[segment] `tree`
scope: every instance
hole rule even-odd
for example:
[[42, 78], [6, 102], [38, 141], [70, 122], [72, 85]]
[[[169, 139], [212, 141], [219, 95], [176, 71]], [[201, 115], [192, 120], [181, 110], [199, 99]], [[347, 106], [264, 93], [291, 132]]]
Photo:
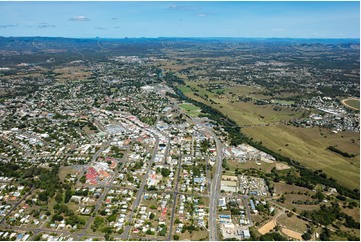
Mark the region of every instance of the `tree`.
[[179, 240], [180, 236], [179, 238], [179, 235], [175, 234], [174, 236], [173, 234], [173, 239], [175, 240]]
[[62, 192], [58, 192], [56, 196], [55, 195], [55, 200], [57, 203], [61, 203], [63, 200], [63, 196]]
[[80, 179], [79, 181], [82, 183], [85, 183], [86, 181], [86, 177], [84, 174]]
[[170, 170], [166, 168], [162, 168], [161, 171], [162, 176], [164, 177], [168, 177], [170, 175], [171, 171]]
[[116, 221], [117, 216], [115, 215], [117, 214], [113, 214], [107, 217], [108, 222], [112, 222]]
[[329, 241], [330, 239], [331, 233], [329, 229], [325, 228], [323, 228], [322, 233], [320, 235], [320, 239], [323, 241]]
[[285, 202], [285, 197], [283, 193], [281, 197], [282, 198], [280, 198], [276, 201], [283, 203]]
[[104, 218], [100, 217], [101, 216], [96, 216], [94, 220], [94, 225], [95, 227], [99, 227], [104, 221]]
[[149, 219], [152, 220], [155, 218], [155, 214], [153, 213], [152, 212], [149, 216]]
[[318, 200], [319, 202], [323, 201], [325, 197], [323, 193], [321, 191], [317, 191], [315, 195], [312, 197]]
[[46, 192], [42, 192], [38, 194], [38, 197], [40, 201], [47, 201], [48, 199], [48, 193]]
[[55, 214], [54, 216], [53, 214], [52, 220], [55, 221], [62, 221], [63, 220], [63, 216], [62, 216], [59, 214]]
[[311, 239], [311, 235], [309, 231], [308, 231], [302, 235], [302, 238], [305, 240], [310, 240]]
[[108, 226], [108, 227], [103, 228], [102, 231], [103, 233], [108, 234], [112, 233], [113, 232], [113, 228]]
[[159, 236], [165, 236], [167, 231], [167, 228], [165, 227], [163, 227], [159, 233]]
[[69, 189], [67, 189], [65, 193], [64, 202], [67, 203], [69, 202], [72, 196], [72, 191]]

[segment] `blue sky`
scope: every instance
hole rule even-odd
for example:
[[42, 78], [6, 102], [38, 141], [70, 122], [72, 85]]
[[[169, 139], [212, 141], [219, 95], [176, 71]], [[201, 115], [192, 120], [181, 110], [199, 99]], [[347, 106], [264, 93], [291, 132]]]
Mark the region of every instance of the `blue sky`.
[[360, 38], [360, 2], [354, 1], [352, 2], [0, 2], [0, 36], [47, 36], [70, 37], [93, 37], [114, 38], [137, 37], [267, 37], [316, 38]]

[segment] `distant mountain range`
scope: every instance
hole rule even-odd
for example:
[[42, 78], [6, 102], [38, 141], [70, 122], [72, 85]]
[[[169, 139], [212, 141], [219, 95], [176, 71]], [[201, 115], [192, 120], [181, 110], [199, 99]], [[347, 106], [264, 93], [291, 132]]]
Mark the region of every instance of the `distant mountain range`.
[[163, 56], [163, 49], [176, 49], [180, 51], [188, 50], [193, 53], [196, 50], [201, 53], [208, 49], [216, 50], [220, 53], [226, 51], [233, 55], [238, 53], [237, 50], [244, 51], [252, 51], [256, 48], [262, 48], [265, 52], [277, 49], [280, 51], [298, 51], [302, 48], [309, 51], [318, 50], [327, 50], [344, 49], [359, 50], [360, 39], [307, 39], [285, 38], [216, 38], [184, 38], [170, 37], [148, 38], [124, 38], [120, 39], [102, 38], [73, 38], [51, 37], [38, 37], [0, 37], [0, 66], [9, 66], [18, 64], [23, 62], [28, 63], [42, 63], [51, 58], [55, 58], [57, 63], [64, 63], [79, 59], [92, 59], [101, 61], [111, 55]]

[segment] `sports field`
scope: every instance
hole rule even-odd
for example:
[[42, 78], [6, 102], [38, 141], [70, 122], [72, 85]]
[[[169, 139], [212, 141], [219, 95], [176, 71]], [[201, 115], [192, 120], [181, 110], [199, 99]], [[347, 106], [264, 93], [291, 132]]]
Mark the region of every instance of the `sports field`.
[[346, 106], [353, 109], [358, 110], [360, 110], [360, 100], [358, 99], [344, 99], [346, 100], [342, 100], [342, 103]]
[[199, 115], [200, 113], [200, 109], [192, 104], [186, 103], [182, 103], [184, 104], [180, 104], [179, 107], [180, 107], [189, 115], [193, 117], [195, 117]]

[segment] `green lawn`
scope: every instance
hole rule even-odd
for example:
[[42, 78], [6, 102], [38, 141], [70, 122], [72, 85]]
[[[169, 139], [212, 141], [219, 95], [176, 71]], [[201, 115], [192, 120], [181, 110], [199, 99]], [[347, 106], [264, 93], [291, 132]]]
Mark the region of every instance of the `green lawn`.
[[197, 117], [200, 113], [200, 109], [197, 107], [191, 104], [187, 103], [184, 103], [179, 105], [187, 114], [193, 117]]
[[359, 110], [360, 108], [360, 100], [352, 99], [348, 99], [350, 100], [345, 100], [345, 103], [350, 106]]
[[[359, 133], [347, 132], [341, 132], [334, 134], [327, 130], [321, 128], [321, 133], [318, 128], [298, 128], [291, 126], [277, 125], [279, 126], [257, 127], [243, 128], [242, 132], [258, 141], [262, 141], [263, 145], [287, 157], [291, 158], [312, 169], [322, 169], [328, 175], [336, 179], [341, 184], [350, 188], [359, 188], [360, 171], [359, 150]], [[327, 147], [336, 144], [338, 148], [352, 154], [357, 154], [357, 156], [352, 158], [347, 158], [328, 150]]]

